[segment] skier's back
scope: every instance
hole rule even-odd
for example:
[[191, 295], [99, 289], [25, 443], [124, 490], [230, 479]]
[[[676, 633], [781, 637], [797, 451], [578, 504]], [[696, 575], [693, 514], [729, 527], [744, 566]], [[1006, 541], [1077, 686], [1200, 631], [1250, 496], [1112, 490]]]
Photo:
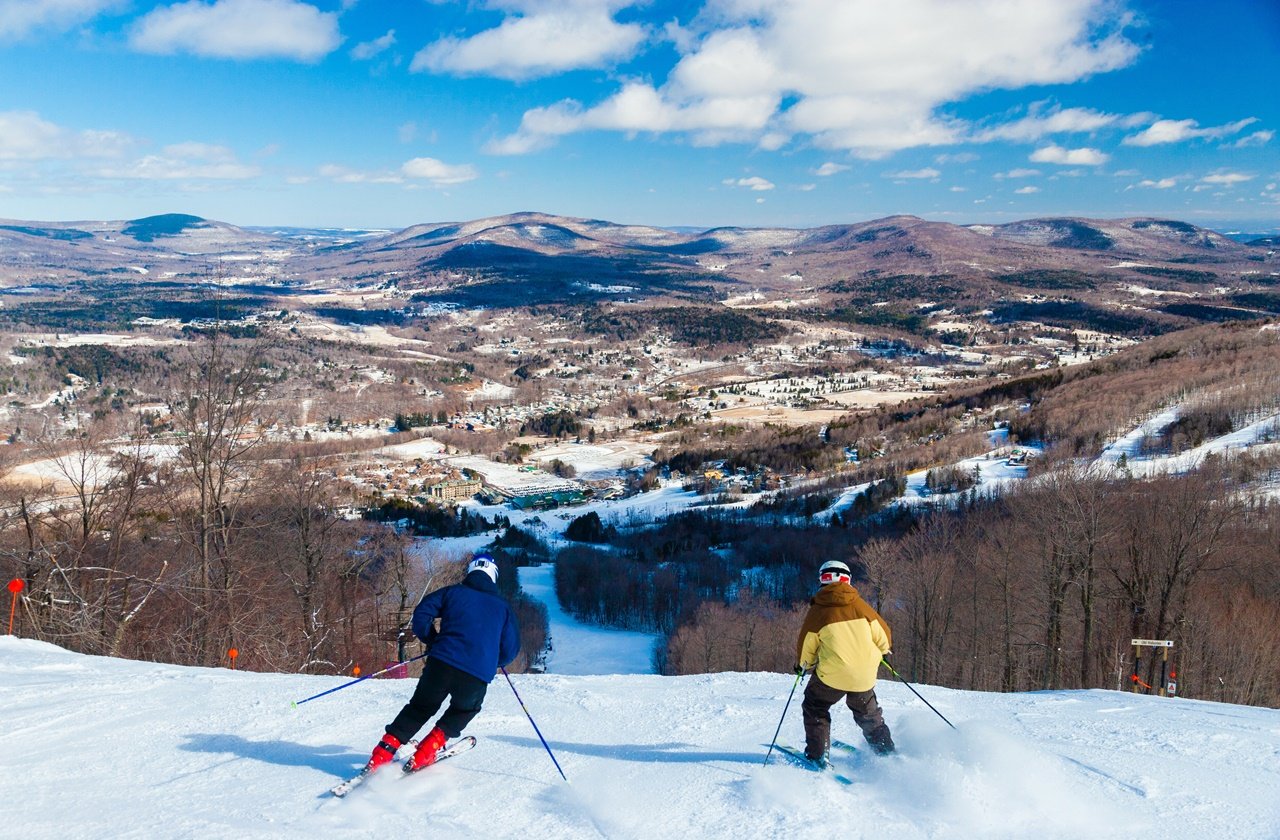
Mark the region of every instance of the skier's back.
[[814, 667], [814, 673], [807, 684], [802, 707], [806, 739], [805, 757], [817, 762], [825, 762], [830, 742], [831, 706], [843, 698], [869, 744], [878, 754], [893, 752], [895, 748], [874, 691], [880, 658], [890, 651], [891, 635], [887, 624], [851, 585], [852, 576], [849, 567], [841, 561], [828, 561], [820, 568], [819, 579], [822, 587], [811, 601], [797, 641], [797, 668], [801, 671]]
[[519, 631], [513, 611], [497, 590], [497, 565], [488, 554], [477, 554], [469, 564], [464, 582], [440, 589], [426, 596], [415, 609], [412, 621], [413, 633], [429, 646], [429, 656], [412, 698], [386, 728], [386, 734], [374, 749], [367, 766], [370, 771], [392, 760], [400, 746], [411, 739], [449, 698], [449, 706], [417, 748], [409, 766], [417, 770], [434, 762], [437, 753], [451, 737], [456, 739], [480, 710], [489, 684], [499, 667], [506, 667], [519, 652]]

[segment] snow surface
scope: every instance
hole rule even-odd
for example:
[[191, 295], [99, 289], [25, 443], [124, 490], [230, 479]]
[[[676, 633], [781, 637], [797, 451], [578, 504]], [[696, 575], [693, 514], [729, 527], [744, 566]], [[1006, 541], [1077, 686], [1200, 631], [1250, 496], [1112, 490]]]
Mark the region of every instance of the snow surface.
[[653, 672], [652, 652], [659, 638], [656, 634], [607, 629], [581, 623], [563, 611], [555, 594], [553, 563], [535, 567], [520, 567], [518, 571], [521, 588], [530, 597], [547, 606], [551, 651], [545, 661], [545, 672], [551, 674], [584, 675], [613, 674], [648, 674]]
[[[7, 836], [28, 838], [465, 837], [610, 838], [730, 837], [867, 838], [1280, 837], [1280, 711], [1097, 690], [999, 695], [917, 686], [959, 729], [951, 731], [900, 684], [881, 681], [878, 692], [901, 752], [895, 757], [836, 757], [855, 784], [847, 787], [779, 761], [761, 766], [794, 680], [786, 674], [720, 674], [685, 677], [518, 675], [512, 681], [571, 782], [562, 782], [506, 681], [498, 677], [469, 733], [479, 737], [479, 748], [409, 780], [387, 771], [342, 801], [322, 793], [361, 765], [386, 724], [413, 691], [409, 680], [369, 680], [293, 710], [289, 702], [344, 683], [344, 678], [235, 672], [83, 656], [35, 641], [0, 636], [0, 708], [4, 708], [0, 784]], [[802, 736], [798, 703], [792, 702], [780, 738], [796, 745]], [[856, 743], [856, 726], [837, 706], [833, 735]]]
[[1134, 476], [1148, 476], [1165, 473], [1184, 473], [1195, 469], [1210, 455], [1226, 455], [1260, 447], [1275, 446], [1273, 442], [1280, 433], [1280, 413], [1270, 414], [1227, 434], [1208, 440], [1198, 446], [1175, 455], [1141, 453], [1141, 445], [1144, 437], [1157, 435], [1178, 419], [1185, 407], [1179, 405], [1168, 408], [1154, 415], [1103, 449], [1096, 463], [1118, 469], [1121, 456], [1125, 457], [1125, 466]]

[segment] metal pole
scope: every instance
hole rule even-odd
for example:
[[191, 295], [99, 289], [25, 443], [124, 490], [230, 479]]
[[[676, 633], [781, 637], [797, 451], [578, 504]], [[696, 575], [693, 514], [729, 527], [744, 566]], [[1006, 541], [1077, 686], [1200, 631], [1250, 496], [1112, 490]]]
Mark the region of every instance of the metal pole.
[[299, 701], [295, 701], [290, 705], [294, 708], [302, 704], [327, 695], [368, 679], [375, 677], [419, 659], [425, 658], [428, 654], [424, 653], [402, 662], [368, 675], [359, 677], [354, 680]]
[[763, 763], [767, 765], [774, 747], [783, 722], [799, 682], [804, 672], [803, 670], [798, 670], [781, 717], [770, 745], [769, 750]]
[[953, 729], [957, 728], [924, 698], [919, 693], [912, 685], [903, 678], [898, 673], [887, 661], [882, 658], [882, 663], [905, 685], [923, 702], [949, 726]]
[[501, 667], [500, 669], [506, 679], [522, 709], [525, 713], [539, 738], [555, 765], [557, 770], [565, 781], [569, 782], [553, 753], [517, 691], [505, 667]]

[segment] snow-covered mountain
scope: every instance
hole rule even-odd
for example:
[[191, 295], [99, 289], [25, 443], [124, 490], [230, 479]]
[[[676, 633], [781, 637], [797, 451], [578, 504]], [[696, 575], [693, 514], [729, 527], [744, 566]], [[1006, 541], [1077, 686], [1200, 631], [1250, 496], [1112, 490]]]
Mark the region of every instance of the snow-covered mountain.
[[[901, 684], [881, 681], [879, 693], [901, 753], [890, 758], [837, 756], [852, 786], [777, 761], [761, 764], [794, 680], [789, 675], [758, 673], [681, 677], [520, 675], [513, 682], [571, 782], [562, 781], [508, 685], [499, 676], [470, 732], [480, 738], [477, 749], [410, 779], [386, 771], [343, 801], [322, 793], [357, 768], [413, 687], [410, 680], [370, 680], [294, 709], [291, 702], [342, 683], [343, 678], [247, 673], [88, 657], [35, 641], [0, 636], [0, 770], [5, 836], [26, 838], [487, 837], [558, 838], [888, 838], [1280, 837], [1280, 711], [1097, 690], [1000, 695], [917, 687], [958, 728], [953, 732]], [[798, 702], [790, 704], [780, 739], [795, 744], [802, 736]], [[837, 706], [834, 736], [855, 741], [856, 727]]]

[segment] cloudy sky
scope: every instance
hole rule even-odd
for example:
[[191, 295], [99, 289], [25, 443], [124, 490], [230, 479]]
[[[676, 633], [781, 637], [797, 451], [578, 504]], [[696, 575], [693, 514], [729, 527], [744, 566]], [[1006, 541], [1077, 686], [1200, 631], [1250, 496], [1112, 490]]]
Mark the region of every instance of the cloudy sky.
[[395, 227], [529, 210], [659, 225], [816, 225], [905, 213], [961, 223], [1054, 215], [1174, 217], [1223, 230], [1280, 231], [1280, 3], [1272, 0], [571, 0], [213, 0], [0, 0], [0, 218], [45, 220], [118, 219], [181, 211], [244, 225]]

